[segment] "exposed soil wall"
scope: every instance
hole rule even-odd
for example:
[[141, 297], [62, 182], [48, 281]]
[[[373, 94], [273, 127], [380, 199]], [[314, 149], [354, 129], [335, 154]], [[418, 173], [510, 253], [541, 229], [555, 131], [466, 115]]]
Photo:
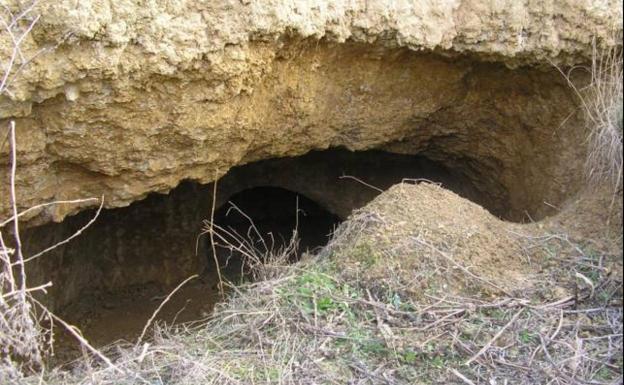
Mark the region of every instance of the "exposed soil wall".
[[[152, 192], [165, 192], [188, 178], [205, 184], [235, 165], [268, 158], [299, 155], [313, 149], [341, 146], [358, 150], [377, 148], [411, 154], [423, 154], [471, 177], [480, 188], [513, 201], [509, 217], [522, 218], [526, 209], [539, 216], [548, 210], [543, 201], [556, 205], [576, 188], [584, 152], [583, 137], [573, 94], [556, 70], [522, 69], [510, 70], [501, 65], [476, 62], [468, 58], [448, 59], [429, 54], [417, 54], [404, 49], [388, 49], [355, 44], [336, 45], [312, 42], [291, 43], [278, 52], [260, 43], [254, 47], [255, 56], [263, 57], [262, 72], [240, 84], [254, 84], [253, 91], [218, 96], [218, 85], [197, 71], [156, 78], [124, 89], [96, 87], [74, 102], [60, 95], [38, 104], [27, 118], [17, 120], [20, 167], [18, 187], [23, 207], [42, 201], [104, 195], [107, 207], [123, 206]], [[58, 220], [76, 207], [58, 206], [41, 216]]]

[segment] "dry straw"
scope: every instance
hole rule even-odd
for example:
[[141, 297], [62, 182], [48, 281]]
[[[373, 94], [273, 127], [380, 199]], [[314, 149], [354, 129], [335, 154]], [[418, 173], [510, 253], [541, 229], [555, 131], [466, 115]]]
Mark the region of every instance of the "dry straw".
[[[555, 66], [562, 74], [579, 99], [585, 117], [588, 139], [588, 152], [585, 164], [585, 170], [590, 186], [600, 185], [606, 182], [612, 185], [617, 192], [622, 186], [623, 157], [622, 153], [623, 113], [623, 101], [622, 97], [623, 89], [622, 44], [600, 49], [598, 44], [594, 39], [591, 63], [589, 67], [574, 67], [565, 73], [560, 67]], [[580, 68], [590, 73], [590, 83], [583, 87], [577, 86], [573, 81], [571, 75], [573, 71]]]

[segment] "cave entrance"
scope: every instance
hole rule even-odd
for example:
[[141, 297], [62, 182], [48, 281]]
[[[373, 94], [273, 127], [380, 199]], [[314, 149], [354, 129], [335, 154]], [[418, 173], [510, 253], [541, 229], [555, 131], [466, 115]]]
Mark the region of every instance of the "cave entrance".
[[[231, 196], [214, 215], [215, 228], [222, 229], [217, 237], [213, 236], [217, 258], [213, 256], [212, 244], [205, 246], [206, 254], [206, 272], [212, 276], [216, 269], [215, 260], [219, 262], [219, 267], [229, 280], [238, 280], [249, 273], [244, 262], [251, 258], [256, 260], [247, 263], [265, 263], [268, 255], [284, 254], [285, 262], [295, 262], [303, 252], [314, 252], [327, 243], [334, 229], [341, 221], [339, 217], [305, 196], [283, 188], [268, 186], [260, 186], [241, 191]], [[204, 243], [211, 242], [210, 236], [205, 236]], [[239, 251], [242, 242], [246, 252]]]
[[[246, 239], [261, 255], [269, 249], [278, 250], [287, 246], [296, 228], [300, 242], [290, 260], [326, 244], [335, 225], [372, 200], [383, 190], [406, 179], [424, 179], [435, 182], [483, 206], [495, 215], [506, 217], [514, 208], [507, 189], [496, 177], [495, 168], [476, 167], [474, 162], [459, 158], [446, 162], [437, 159], [435, 152], [411, 155], [379, 150], [351, 151], [340, 147], [291, 157], [243, 161], [218, 180], [214, 197], [215, 185], [186, 181], [165, 194], [154, 193], [126, 207], [103, 210], [95, 222], [78, 236], [37, 261], [30, 275], [33, 285], [54, 282], [47, 297], [50, 307], [81, 328], [93, 344], [102, 346], [118, 339], [133, 341], [162, 300], [178, 285], [191, 275], [199, 274], [202, 279], [195, 279], [179, 290], [159, 313], [157, 319], [167, 323], [192, 321], [209, 315], [216, 301], [220, 300], [216, 270], [211, 243], [207, 236], [198, 237], [215, 208], [214, 223]], [[27, 254], [34, 254], [69, 237], [92, 219], [95, 211], [83, 211], [57, 224], [51, 223], [29, 229], [22, 235]], [[223, 242], [218, 242], [217, 260], [226, 278], [236, 283], [242, 278], [249, 279], [240, 254], [232, 253]]]

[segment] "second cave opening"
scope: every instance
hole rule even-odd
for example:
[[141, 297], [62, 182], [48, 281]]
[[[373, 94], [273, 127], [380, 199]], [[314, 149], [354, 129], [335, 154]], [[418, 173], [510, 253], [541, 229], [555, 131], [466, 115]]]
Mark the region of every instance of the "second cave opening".
[[[303, 252], [313, 253], [327, 243], [334, 229], [342, 221], [339, 217], [305, 196], [283, 188], [270, 186], [260, 186], [244, 190], [233, 195], [214, 215], [214, 225], [220, 229], [217, 236], [206, 235], [204, 239], [206, 254], [206, 269], [210, 271], [215, 269], [217, 261], [229, 278], [235, 278], [246, 273], [242, 261], [252, 256], [244, 254], [253, 254], [253, 258], [258, 257], [257, 263], [264, 263], [263, 258], [271, 254], [288, 253], [286, 262], [295, 262]], [[213, 257], [212, 241], [218, 258]]]

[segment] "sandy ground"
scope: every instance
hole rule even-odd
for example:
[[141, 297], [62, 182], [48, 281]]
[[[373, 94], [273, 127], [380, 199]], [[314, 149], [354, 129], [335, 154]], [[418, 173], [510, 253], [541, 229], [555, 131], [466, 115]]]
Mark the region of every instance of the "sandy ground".
[[[91, 344], [97, 347], [103, 347], [120, 340], [130, 342], [136, 341], [147, 322], [170, 292], [153, 284], [140, 287], [129, 288], [121, 292], [88, 296], [64, 310], [65, 319], [70, 323], [79, 326], [85, 336]], [[215, 303], [220, 300], [218, 289], [212, 282], [209, 277], [201, 277], [189, 282], [176, 292], [167, 302], [158, 313], [155, 322], [170, 324], [187, 322], [205, 318], [211, 311]], [[81, 353], [75, 339], [59, 327], [55, 347], [54, 362], [63, 363], [76, 359]]]

